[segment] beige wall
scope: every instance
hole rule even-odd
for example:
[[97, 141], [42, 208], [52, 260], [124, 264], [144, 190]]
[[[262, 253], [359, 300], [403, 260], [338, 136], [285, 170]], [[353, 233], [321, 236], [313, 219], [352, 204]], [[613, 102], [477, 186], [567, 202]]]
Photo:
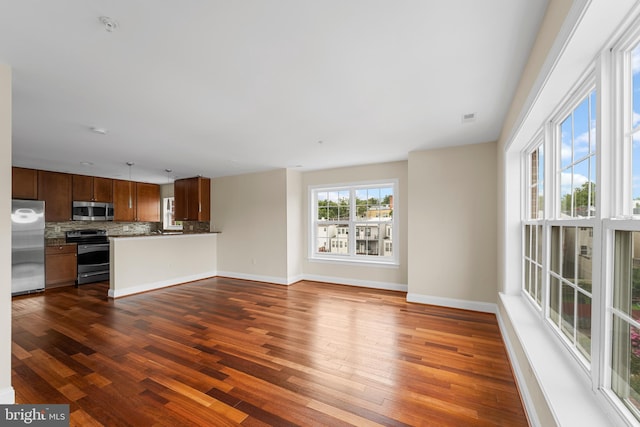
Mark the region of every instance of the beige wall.
[[228, 275], [239, 278], [284, 284], [288, 284], [287, 249], [288, 232], [287, 227], [287, 170], [281, 169], [267, 172], [217, 178], [212, 179], [211, 198], [212, 213], [211, 217], [212, 229], [221, 232], [218, 241], [218, 269], [220, 275]]
[[11, 69], [4, 64], [0, 64], [0, 163], [0, 211], [5, 214], [0, 216], [0, 323], [1, 327], [0, 332], [0, 404], [14, 403], [14, 393], [11, 384], [11, 224], [9, 214], [11, 207], [11, 161], [12, 157], [11, 142], [12, 105], [11, 100]]
[[293, 283], [301, 279], [303, 274], [303, 268], [302, 264], [304, 257], [303, 237], [306, 231], [304, 227], [302, 212], [303, 201], [302, 198], [302, 173], [292, 170], [287, 170], [286, 175], [286, 189], [287, 219], [287, 280], [289, 284]]
[[484, 143], [451, 148], [414, 152], [409, 154], [409, 246], [408, 291], [413, 300], [420, 302], [422, 298], [437, 298], [449, 300], [495, 303], [497, 291], [496, 282], [496, 229], [497, 225], [496, 172], [496, 143]]
[[[302, 253], [304, 254], [303, 267], [304, 276], [316, 280], [325, 280], [331, 282], [375, 286], [406, 290], [407, 278], [407, 210], [408, 190], [407, 161], [403, 161], [306, 172], [302, 174], [302, 211], [304, 228]], [[377, 267], [369, 265], [355, 265], [334, 263], [314, 262], [308, 260], [309, 242], [308, 243], [309, 212], [310, 203], [308, 196], [309, 186], [342, 184], [386, 179], [397, 179], [399, 183], [398, 194], [394, 196], [394, 204], [398, 207], [399, 217], [398, 230], [394, 230], [394, 236], [398, 234], [399, 246], [394, 240], [394, 248], [400, 251], [400, 262], [398, 267]]]
[[111, 238], [110, 244], [111, 272], [109, 296], [115, 298], [196, 280], [215, 276], [217, 272], [217, 234], [184, 234], [182, 235], [172, 235]]

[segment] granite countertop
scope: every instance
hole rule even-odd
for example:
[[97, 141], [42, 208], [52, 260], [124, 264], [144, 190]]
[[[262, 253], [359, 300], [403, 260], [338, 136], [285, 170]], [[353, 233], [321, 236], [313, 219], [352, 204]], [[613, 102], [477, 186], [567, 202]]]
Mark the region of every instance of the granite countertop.
[[189, 235], [217, 234], [222, 233], [218, 231], [196, 232], [186, 232], [170, 231], [159, 233], [155, 232], [144, 234], [112, 234], [107, 237], [120, 238], [148, 237], [178, 236]]

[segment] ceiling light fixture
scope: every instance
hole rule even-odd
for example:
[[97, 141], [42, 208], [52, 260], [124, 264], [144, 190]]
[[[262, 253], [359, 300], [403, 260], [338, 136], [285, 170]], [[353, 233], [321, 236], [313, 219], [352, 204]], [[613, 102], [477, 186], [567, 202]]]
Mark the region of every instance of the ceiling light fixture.
[[167, 183], [170, 184], [171, 182], [170, 175], [169, 175], [172, 171], [172, 169], [167, 169], [169, 168], [165, 169], [165, 171], [167, 174]]
[[115, 31], [118, 27], [119, 26], [117, 22], [111, 18], [110, 18], [106, 16], [99, 16], [99, 21], [104, 25], [105, 29], [107, 32], [111, 32]]
[[[132, 162], [126, 162], [127, 165], [129, 169], [129, 181], [131, 181], [131, 170], [132, 166], [136, 163]], [[130, 187], [129, 195], [129, 199], [128, 206], [130, 210], [133, 206], [132, 205], [132, 192]]]

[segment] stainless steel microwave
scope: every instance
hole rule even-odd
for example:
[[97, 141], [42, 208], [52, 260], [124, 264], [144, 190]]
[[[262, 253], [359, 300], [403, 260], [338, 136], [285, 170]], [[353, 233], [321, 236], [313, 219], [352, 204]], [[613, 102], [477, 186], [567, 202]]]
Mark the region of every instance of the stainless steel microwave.
[[73, 201], [72, 212], [72, 216], [73, 220], [90, 221], [113, 221], [114, 213], [113, 203], [77, 201]]

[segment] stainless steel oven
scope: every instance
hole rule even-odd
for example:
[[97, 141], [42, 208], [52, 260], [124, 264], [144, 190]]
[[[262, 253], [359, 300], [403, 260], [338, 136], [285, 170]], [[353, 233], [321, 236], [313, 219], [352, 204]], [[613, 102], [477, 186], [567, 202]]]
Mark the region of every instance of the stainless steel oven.
[[109, 250], [109, 244], [106, 230], [91, 229], [85, 230], [75, 230], [66, 232], [66, 242], [77, 242], [77, 279], [76, 281], [77, 285], [95, 282], [109, 280], [110, 261]]

